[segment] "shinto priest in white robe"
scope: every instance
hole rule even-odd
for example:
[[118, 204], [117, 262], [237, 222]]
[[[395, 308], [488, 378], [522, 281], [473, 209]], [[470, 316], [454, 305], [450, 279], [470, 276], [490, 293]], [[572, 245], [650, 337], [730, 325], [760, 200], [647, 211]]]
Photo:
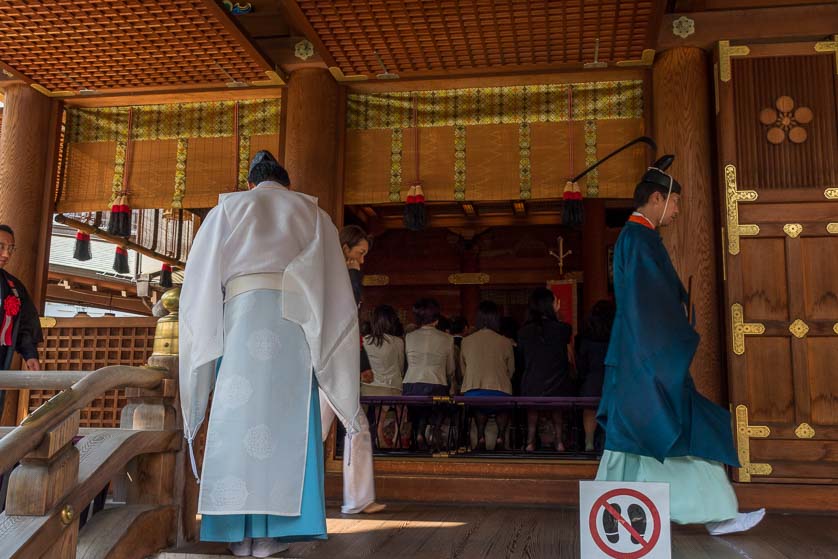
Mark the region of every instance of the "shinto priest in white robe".
[[[215, 391], [200, 485], [199, 513], [207, 515], [261, 514], [284, 516], [300, 516], [307, 447], [312, 374], [349, 433], [359, 432], [359, 339], [357, 313], [348, 274], [335, 226], [314, 198], [288, 189], [268, 180], [250, 191], [222, 195], [216, 208], [209, 213], [196, 236], [187, 263], [180, 302], [180, 392], [185, 434], [192, 453], [192, 442], [205, 417], [210, 393]], [[261, 330], [257, 320], [252, 325], [248, 315], [277, 316], [263, 306], [265, 299], [253, 298], [249, 308], [232, 308], [250, 295], [270, 292], [258, 291], [242, 294], [225, 303], [225, 286], [236, 277], [267, 273], [282, 273], [281, 291], [275, 291], [276, 311], [284, 319], [300, 326], [304, 334], [292, 348], [283, 348], [283, 331]], [[267, 374], [281, 376], [281, 383], [260, 381], [250, 370], [234, 370], [226, 364], [247, 351], [247, 359], [267, 362]], [[247, 332], [245, 339], [225, 340], [225, 317], [229, 333], [231, 320], [240, 321], [237, 330]], [[223, 356], [223, 360], [216, 385], [216, 361]]]

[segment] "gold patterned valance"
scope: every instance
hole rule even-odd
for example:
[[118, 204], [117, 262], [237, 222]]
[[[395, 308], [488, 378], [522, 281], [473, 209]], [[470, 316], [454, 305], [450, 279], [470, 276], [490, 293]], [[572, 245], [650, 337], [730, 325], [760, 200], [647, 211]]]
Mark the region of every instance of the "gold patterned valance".
[[416, 119], [419, 127], [494, 124], [511, 124], [543, 122], [563, 122], [568, 120], [568, 88], [573, 89], [572, 120], [641, 118], [643, 107], [643, 89], [641, 80], [497, 87], [374, 94], [348, 94], [347, 128], [360, 130], [375, 129], [407, 128], [413, 126], [414, 101], [416, 105]]
[[261, 149], [277, 150], [279, 146], [280, 99], [198, 102], [192, 103], [94, 108], [71, 107], [67, 109], [62, 177], [56, 204], [59, 212], [108, 210], [116, 180], [127, 189], [131, 208], [210, 207], [215, 205], [219, 194], [246, 187], [246, 167], [251, 154]]
[[[411, 183], [419, 178], [428, 201], [488, 201], [560, 198], [566, 181], [590, 163], [633, 138], [645, 133], [643, 81], [639, 80], [495, 87], [387, 93], [350, 93], [347, 98], [346, 175], [344, 201], [348, 204], [378, 204], [402, 202]], [[645, 151], [628, 150], [590, 175], [582, 183], [584, 195], [608, 198], [631, 198], [638, 175], [645, 169]]]
[[277, 134], [279, 126], [279, 103], [277, 99], [204, 102], [127, 107], [83, 108], [72, 107], [67, 109], [67, 137], [69, 143], [86, 142], [119, 141], [127, 134], [129, 109], [133, 109], [133, 120], [130, 140], [176, 140], [182, 138], [208, 138], [235, 136], [236, 104], [238, 108], [239, 133], [246, 136], [272, 134]]

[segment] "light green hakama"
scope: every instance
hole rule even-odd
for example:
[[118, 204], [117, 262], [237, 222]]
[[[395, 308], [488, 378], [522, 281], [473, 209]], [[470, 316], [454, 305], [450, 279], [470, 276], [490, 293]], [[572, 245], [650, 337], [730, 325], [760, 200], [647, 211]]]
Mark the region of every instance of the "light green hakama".
[[614, 451], [605, 450], [596, 477], [597, 481], [655, 482], [669, 483], [670, 487], [670, 516], [672, 521], [681, 524], [692, 524], [724, 521], [736, 517], [738, 510], [738, 502], [732, 486], [721, 463], [688, 456], [668, 458], [662, 463], [650, 457]]

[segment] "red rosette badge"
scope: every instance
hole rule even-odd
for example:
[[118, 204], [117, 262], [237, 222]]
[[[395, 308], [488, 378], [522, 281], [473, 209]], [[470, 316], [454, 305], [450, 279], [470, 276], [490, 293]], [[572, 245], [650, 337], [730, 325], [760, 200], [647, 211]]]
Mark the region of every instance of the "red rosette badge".
[[18, 315], [21, 307], [21, 302], [19, 298], [14, 295], [10, 295], [5, 298], [4, 303], [4, 311], [5, 315], [13, 317]]

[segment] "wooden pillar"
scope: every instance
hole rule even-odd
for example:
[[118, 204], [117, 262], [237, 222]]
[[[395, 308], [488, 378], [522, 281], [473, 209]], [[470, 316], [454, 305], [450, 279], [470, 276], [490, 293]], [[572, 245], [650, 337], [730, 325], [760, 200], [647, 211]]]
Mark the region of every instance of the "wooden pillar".
[[[53, 190], [55, 174], [60, 107], [58, 103], [22, 83], [13, 83], [4, 86], [4, 102], [0, 148], [0, 222], [10, 225], [15, 232], [16, 252], [7, 266], [8, 271], [20, 279], [26, 287], [38, 309], [43, 310], [46, 294]], [[18, 391], [6, 391], [4, 401], [0, 408], [0, 425], [13, 425], [17, 424]]]
[[708, 398], [724, 404], [724, 389], [719, 301], [720, 283], [717, 265], [716, 219], [711, 141], [711, 114], [713, 102], [710, 87], [709, 55], [699, 48], [677, 48], [664, 52], [658, 56], [653, 69], [653, 103], [654, 135], [659, 148], [659, 155], [672, 152], [676, 157], [670, 172], [682, 184], [681, 210], [676, 222], [662, 230], [662, 236], [685, 287], [692, 276], [692, 291], [697, 320], [696, 328], [702, 339], [690, 370], [698, 388]]
[[10, 84], [3, 89], [5, 94], [0, 147], [0, 221], [14, 228], [17, 251], [9, 262], [8, 270], [22, 281], [32, 296], [37, 306], [42, 307], [46, 285], [46, 278], [54, 181], [59, 108], [58, 103], [24, 84]]
[[584, 200], [585, 221], [583, 226], [582, 243], [582, 260], [584, 280], [583, 287], [583, 305], [579, 316], [580, 326], [596, 301], [607, 298], [608, 294], [605, 203], [603, 199], [588, 198]]
[[320, 206], [330, 214], [337, 224], [342, 224], [342, 163], [345, 95], [341, 87], [326, 69], [304, 68], [292, 73], [288, 84], [285, 138], [285, 165], [289, 173], [293, 189], [318, 197]]

